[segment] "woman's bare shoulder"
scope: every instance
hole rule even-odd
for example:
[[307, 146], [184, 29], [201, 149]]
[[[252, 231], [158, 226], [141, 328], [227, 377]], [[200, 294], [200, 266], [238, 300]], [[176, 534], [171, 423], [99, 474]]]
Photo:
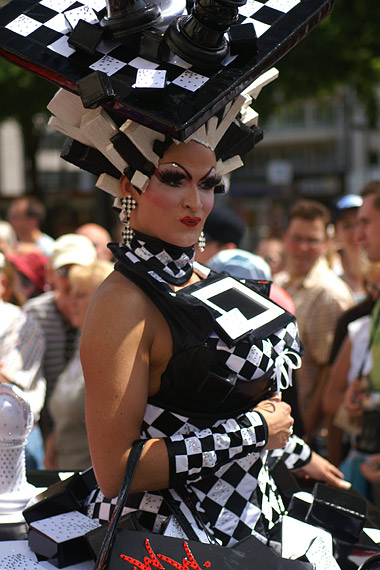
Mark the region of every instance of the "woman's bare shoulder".
[[135, 309], [144, 309], [150, 304], [149, 299], [143, 291], [134, 283], [117, 271], [115, 271], [110, 274], [100, 286], [94, 295], [92, 305], [98, 305], [107, 307], [115, 305], [121, 311]]
[[116, 271], [115, 271], [108, 276], [95, 293], [90, 303], [87, 314], [83, 333], [102, 331], [108, 335], [118, 334], [122, 331], [124, 334], [136, 327], [136, 324], [144, 323], [151, 314], [152, 309], [150, 300], [139, 287]]

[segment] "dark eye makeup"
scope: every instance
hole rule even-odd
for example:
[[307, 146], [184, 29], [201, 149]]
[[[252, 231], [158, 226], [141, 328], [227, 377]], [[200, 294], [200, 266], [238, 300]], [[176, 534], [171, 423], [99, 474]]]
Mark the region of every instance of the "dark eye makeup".
[[200, 182], [200, 187], [207, 190], [212, 189], [221, 184], [221, 180], [222, 180], [220, 176], [213, 175], [209, 177]]
[[159, 181], [166, 185], [175, 187], [180, 185], [181, 181], [188, 179], [185, 173], [180, 171], [181, 170], [176, 170], [168, 168], [169, 169], [162, 170], [156, 169], [155, 174]]
[[[191, 174], [182, 166], [176, 163], [171, 163], [166, 166], [165, 164], [161, 165], [161, 168], [157, 168], [154, 174], [161, 183], [173, 187], [179, 187], [184, 180], [188, 182], [192, 180]], [[216, 175], [214, 167], [212, 167], [208, 173], [204, 177], [199, 180], [198, 184], [199, 188], [206, 190], [213, 189], [221, 184], [221, 177]]]

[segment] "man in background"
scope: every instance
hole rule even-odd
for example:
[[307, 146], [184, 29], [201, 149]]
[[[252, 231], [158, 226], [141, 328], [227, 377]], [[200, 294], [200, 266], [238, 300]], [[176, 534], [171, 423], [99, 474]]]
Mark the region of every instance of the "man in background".
[[[363, 199], [363, 203], [359, 210], [358, 217], [358, 239], [360, 244], [366, 252], [370, 262], [376, 262], [380, 261], [380, 181], [372, 181], [363, 187], [361, 194]], [[380, 391], [380, 297], [379, 295], [372, 311], [371, 337], [372, 368], [371, 375], [371, 386], [378, 391]]]
[[38, 247], [46, 256], [50, 256], [54, 247], [54, 239], [41, 231], [41, 227], [45, 219], [45, 209], [42, 203], [35, 198], [31, 197], [21, 197], [12, 201], [7, 213], [7, 219], [12, 226], [16, 234], [18, 242], [25, 244], [32, 244]]
[[331, 346], [337, 321], [340, 315], [354, 303], [350, 289], [334, 272], [329, 266], [325, 257], [329, 243], [327, 233], [327, 227], [330, 221], [329, 211], [323, 204], [312, 200], [300, 200], [294, 204], [289, 213], [287, 228], [284, 235], [285, 259], [285, 270], [275, 275], [275, 282], [286, 290], [291, 296], [294, 302], [301, 341], [304, 347], [303, 364], [297, 375], [299, 404], [304, 424], [305, 435], [312, 443], [322, 420], [321, 398], [325, 382], [325, 374]]
[[97, 254], [97, 258], [103, 260], [112, 260], [112, 254], [107, 246], [112, 240], [111, 236], [107, 230], [103, 226], [93, 223], [87, 223], [77, 228], [75, 232], [76, 234], [85, 236], [92, 242], [96, 249]]
[[70, 320], [70, 286], [68, 278], [68, 271], [74, 265], [88, 265], [94, 262], [96, 258], [96, 249], [89, 239], [84, 236], [73, 234], [67, 234], [58, 238], [55, 243], [55, 247], [52, 253], [48, 270], [48, 280], [52, 290], [27, 301], [22, 309], [28, 314], [32, 314], [38, 322], [43, 332], [46, 345], [43, 360], [46, 383], [46, 399], [41, 414], [40, 425], [45, 440], [51, 428], [51, 422], [47, 410], [47, 402], [54, 387], [58, 377], [69, 361], [79, 343], [80, 335], [78, 329], [72, 326]]
[[272, 276], [278, 273], [284, 269], [284, 247], [283, 242], [281, 238], [276, 236], [268, 236], [260, 239], [257, 245], [255, 253], [261, 257], [267, 262], [271, 269]]
[[[365, 185], [362, 189], [361, 194], [363, 201], [358, 213], [358, 232], [357, 236], [360, 244], [367, 254], [368, 258], [370, 262], [380, 262], [380, 180], [374, 180]], [[380, 391], [380, 299], [379, 295], [371, 314], [371, 341], [372, 369], [370, 375], [370, 386], [372, 390]], [[376, 503], [380, 504], [380, 454], [373, 454], [367, 462], [363, 462], [360, 467], [362, 473], [370, 482], [374, 484], [374, 491]]]
[[332, 220], [335, 229], [334, 240], [333, 244], [336, 254], [332, 267], [337, 274], [344, 280], [351, 289], [356, 302], [358, 302], [365, 298], [366, 294], [364, 283], [364, 274], [367, 264], [367, 260], [363, 258], [363, 253], [357, 238], [358, 213], [363, 201], [362, 197], [357, 194], [345, 194], [333, 202], [331, 210], [332, 214]]

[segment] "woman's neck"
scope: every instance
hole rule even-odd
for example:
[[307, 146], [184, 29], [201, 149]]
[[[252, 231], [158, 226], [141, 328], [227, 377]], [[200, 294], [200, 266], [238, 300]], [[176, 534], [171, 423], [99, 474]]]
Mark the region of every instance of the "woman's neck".
[[177, 287], [185, 286], [191, 280], [193, 273], [193, 265], [195, 253], [194, 246], [186, 247], [185, 248], [164, 242], [157, 238], [140, 233], [136, 231], [134, 236], [129, 245], [127, 246], [138, 259], [143, 262], [147, 270], [156, 274], [168, 283]]

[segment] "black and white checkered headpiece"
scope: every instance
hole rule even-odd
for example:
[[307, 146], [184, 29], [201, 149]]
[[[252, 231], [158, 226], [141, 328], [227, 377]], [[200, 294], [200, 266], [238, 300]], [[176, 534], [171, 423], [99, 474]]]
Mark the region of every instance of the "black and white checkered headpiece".
[[[61, 153], [63, 158], [99, 176], [96, 186], [116, 197], [121, 197], [119, 182], [121, 174], [127, 175], [133, 185], [141, 191], [145, 191], [151, 176], [168, 146], [179, 141], [133, 121], [128, 119], [120, 124], [120, 118], [108, 113], [102, 106], [92, 109], [85, 109], [79, 96], [62, 89], [60, 89], [48, 106], [48, 110], [53, 114], [49, 122], [50, 126], [70, 137]], [[220, 116], [213, 116], [183, 142], [196, 141], [212, 149], [217, 155], [217, 174], [223, 176], [243, 165], [239, 154], [234, 154], [236, 149], [243, 148], [248, 142], [248, 146], [252, 146], [252, 138], [257, 139], [261, 138], [261, 131], [256, 127], [258, 114], [249, 106], [264, 86], [277, 77], [277, 70], [271, 69], [260, 77], [236, 99], [227, 105]], [[224, 138], [228, 138], [228, 144], [224, 144]]]
[[[184, 0], [141, 0], [144, 25], [138, 13], [132, 15], [134, 3], [120, 0], [13, 0], [0, 9], [0, 55], [52, 81], [62, 88], [49, 107], [54, 116], [51, 125], [69, 136], [63, 152], [63, 158], [99, 176], [98, 185], [118, 197], [118, 179], [123, 172], [138, 189], [143, 190], [165, 149], [174, 142], [196, 140], [215, 150], [220, 175], [226, 174], [242, 164], [240, 157], [251, 149], [263, 136], [257, 125], [257, 117], [251, 106], [263, 86], [275, 77], [274, 64], [305, 37], [333, 8], [333, 0], [194, 0], [191, 13], [186, 15]], [[211, 34], [208, 26], [213, 19], [230, 22], [225, 33], [219, 33], [222, 49], [214, 50], [218, 57], [212, 62], [214, 48], [208, 46], [208, 38], [218, 34], [219, 21]], [[205, 50], [193, 46], [192, 30], [201, 27], [200, 42], [205, 41]], [[126, 35], [113, 27], [120, 19], [132, 33]]]

